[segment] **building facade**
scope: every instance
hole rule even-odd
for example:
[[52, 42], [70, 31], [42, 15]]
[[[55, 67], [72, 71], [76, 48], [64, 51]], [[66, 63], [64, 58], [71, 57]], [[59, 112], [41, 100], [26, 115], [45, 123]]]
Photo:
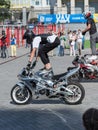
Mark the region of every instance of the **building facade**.
[[14, 13], [16, 15], [15, 18], [18, 17], [18, 19], [21, 19], [22, 17], [23, 8], [25, 7], [26, 8], [27, 18], [28, 19], [33, 18], [31, 17], [36, 17], [40, 14], [79, 14], [85, 11], [86, 10], [91, 10], [92, 13], [98, 13], [98, 0], [64, 0], [66, 1], [62, 4], [61, 0], [11, 0], [11, 9], [14, 17]]

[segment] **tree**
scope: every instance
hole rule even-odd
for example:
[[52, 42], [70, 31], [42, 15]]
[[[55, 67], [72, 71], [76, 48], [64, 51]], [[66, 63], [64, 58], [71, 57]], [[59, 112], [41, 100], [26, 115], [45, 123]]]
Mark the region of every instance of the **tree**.
[[9, 18], [11, 16], [9, 11], [10, 9], [10, 0], [0, 0], [0, 21], [4, 21], [4, 19]]

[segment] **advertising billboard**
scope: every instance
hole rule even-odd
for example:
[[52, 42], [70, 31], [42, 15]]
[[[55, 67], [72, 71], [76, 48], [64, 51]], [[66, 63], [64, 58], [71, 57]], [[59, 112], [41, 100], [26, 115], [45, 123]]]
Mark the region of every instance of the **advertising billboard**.
[[38, 20], [39, 22], [48, 23], [85, 23], [86, 21], [83, 15], [81, 14], [49, 14], [43, 15], [45, 14], [41, 14], [38, 16]]

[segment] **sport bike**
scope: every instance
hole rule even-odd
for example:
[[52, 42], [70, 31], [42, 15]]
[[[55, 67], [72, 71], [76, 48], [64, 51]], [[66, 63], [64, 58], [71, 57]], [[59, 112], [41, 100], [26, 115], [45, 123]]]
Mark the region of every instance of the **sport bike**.
[[[76, 67], [80, 65], [80, 68], [77, 73], [74, 74], [76, 75], [72, 75], [70, 79], [72, 80], [83, 81], [98, 81], [98, 64], [97, 66], [98, 63], [97, 56], [87, 55], [85, 55], [81, 57], [80, 56], [76, 56], [72, 62], [72, 64]], [[68, 70], [70, 70], [74, 68], [75, 67], [69, 67]]]
[[57, 98], [63, 100], [65, 103], [70, 104], [72, 105], [81, 103], [84, 98], [85, 94], [85, 91], [83, 87], [80, 83], [71, 81], [70, 82], [69, 77], [76, 73], [78, 70], [79, 72], [80, 67], [77, 67], [69, 71], [62, 74], [51, 76], [47, 79], [47, 77], [43, 75], [42, 76], [40, 69], [38, 72], [34, 72], [34, 68], [29, 70], [28, 70], [25, 68], [23, 68], [21, 72], [18, 76], [18, 80], [19, 78], [20, 82], [16, 83], [16, 85], [12, 88], [11, 93], [11, 97], [13, 102], [17, 104], [25, 104], [29, 103], [35, 99], [40, 98], [41, 95], [44, 95], [48, 97], [49, 98]]

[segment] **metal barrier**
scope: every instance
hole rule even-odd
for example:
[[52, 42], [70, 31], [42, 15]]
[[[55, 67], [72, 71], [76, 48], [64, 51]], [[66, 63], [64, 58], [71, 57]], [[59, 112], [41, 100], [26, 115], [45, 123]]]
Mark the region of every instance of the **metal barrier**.
[[[21, 26], [13, 26], [9, 25], [11, 26], [0, 26], [0, 35], [2, 33], [2, 29], [4, 29], [6, 33], [7, 37], [6, 40], [7, 46], [10, 46], [10, 41], [11, 35], [14, 31], [15, 35], [17, 42], [18, 47], [23, 46], [24, 46], [25, 42], [25, 40], [23, 40], [23, 36], [26, 30], [25, 31], [25, 27]], [[50, 29], [51, 29], [56, 32], [56, 25], [50, 24], [48, 25], [38, 25], [33, 28], [33, 32], [36, 34], [48, 33], [46, 32]], [[1, 45], [1, 39], [0, 41], [0, 47]]]
[[[47, 33], [49, 29], [51, 29], [55, 32], [59, 32], [58, 33], [62, 30], [63, 31], [67, 34], [67, 31], [70, 30], [76, 30], [81, 29], [82, 31], [85, 27], [85, 24], [81, 23], [73, 24], [69, 24], [65, 23], [67, 24], [45, 24], [47, 25], [43, 24], [40, 24], [34, 27], [33, 30], [34, 33], [37, 34]], [[25, 27], [21, 26], [17, 26], [11, 25], [7, 26], [8, 25], [4, 26], [0, 26], [0, 35], [2, 31], [3, 28], [5, 31], [7, 36], [6, 40], [7, 46], [10, 46], [10, 40], [12, 32], [16, 33], [15, 34], [16, 40], [17, 38], [17, 43], [18, 47], [26, 45], [25, 44], [25, 40], [23, 40], [23, 36], [26, 30], [25, 31]], [[89, 39], [89, 35], [86, 35], [86, 39]], [[0, 42], [0, 47], [1, 45], [1, 40]], [[96, 24], [97, 26], [98, 28], [98, 24]]]

